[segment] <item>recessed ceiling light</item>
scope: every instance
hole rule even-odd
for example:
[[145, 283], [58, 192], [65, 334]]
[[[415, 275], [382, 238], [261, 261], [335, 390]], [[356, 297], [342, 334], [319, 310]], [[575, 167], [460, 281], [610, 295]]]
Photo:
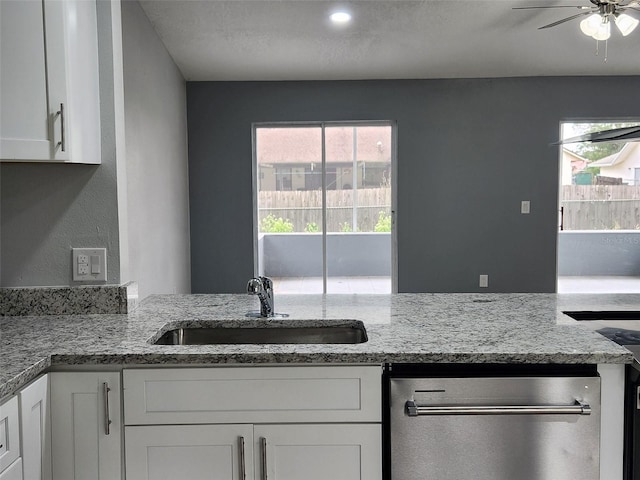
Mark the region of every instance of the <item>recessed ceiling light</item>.
[[333, 23], [339, 24], [343, 24], [348, 23], [351, 19], [352, 18], [350, 14], [346, 12], [342, 11], [338, 11], [340, 12], [335, 12], [330, 15], [330, 18]]

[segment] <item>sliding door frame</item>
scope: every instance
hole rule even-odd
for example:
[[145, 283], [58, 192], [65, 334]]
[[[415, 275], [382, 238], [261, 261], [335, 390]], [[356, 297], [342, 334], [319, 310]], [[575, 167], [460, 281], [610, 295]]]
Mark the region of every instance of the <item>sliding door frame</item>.
[[388, 120], [378, 120], [376, 121], [335, 121], [313, 122], [258, 122], [252, 123], [252, 186], [253, 218], [253, 241], [254, 275], [260, 275], [260, 270], [258, 250], [259, 220], [258, 205], [259, 171], [257, 161], [257, 130], [261, 128], [307, 128], [312, 127], [321, 129], [322, 179], [322, 246], [323, 294], [327, 293], [328, 270], [327, 265], [327, 216], [326, 197], [327, 193], [326, 176], [326, 143], [325, 134], [326, 128], [337, 127], [357, 127], [386, 126], [391, 127], [391, 250], [391, 293], [397, 293], [398, 283], [397, 236], [397, 122]]

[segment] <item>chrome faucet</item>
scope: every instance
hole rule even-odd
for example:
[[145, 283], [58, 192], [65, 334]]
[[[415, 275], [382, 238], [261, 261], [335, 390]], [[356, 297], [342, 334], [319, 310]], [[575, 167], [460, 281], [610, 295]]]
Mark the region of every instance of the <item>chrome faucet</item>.
[[258, 295], [261, 305], [260, 312], [261, 317], [270, 317], [274, 316], [274, 307], [273, 284], [272, 280], [267, 277], [261, 276], [250, 279], [247, 285], [247, 293], [251, 295]]

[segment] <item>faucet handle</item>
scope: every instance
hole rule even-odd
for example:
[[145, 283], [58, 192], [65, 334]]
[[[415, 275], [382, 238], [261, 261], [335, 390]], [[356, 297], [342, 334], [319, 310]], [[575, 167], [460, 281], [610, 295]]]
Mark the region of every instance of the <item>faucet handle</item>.
[[263, 292], [264, 291], [263, 282], [260, 278], [253, 278], [248, 281], [247, 288], [247, 293], [252, 294], [258, 294]]

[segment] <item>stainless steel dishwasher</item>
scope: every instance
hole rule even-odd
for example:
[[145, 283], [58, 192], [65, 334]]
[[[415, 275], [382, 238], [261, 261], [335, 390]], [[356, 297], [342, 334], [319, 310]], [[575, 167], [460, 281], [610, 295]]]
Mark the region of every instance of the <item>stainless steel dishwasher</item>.
[[387, 477], [393, 480], [582, 480], [599, 480], [600, 380], [595, 371], [569, 376], [529, 374], [518, 376], [507, 375], [434, 378], [391, 374], [388, 381], [388, 429], [389, 433]]

